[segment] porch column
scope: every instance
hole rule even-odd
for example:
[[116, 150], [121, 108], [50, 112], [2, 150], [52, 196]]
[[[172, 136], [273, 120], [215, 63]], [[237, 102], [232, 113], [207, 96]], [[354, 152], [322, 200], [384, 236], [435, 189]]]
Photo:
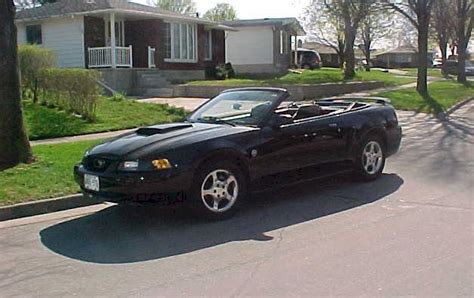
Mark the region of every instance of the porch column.
[[110, 16], [110, 30], [111, 36], [110, 34], [111, 52], [112, 68], [116, 68], [116, 45], [115, 26], [115, 13], [111, 13]]
[[298, 55], [297, 50], [298, 52], [298, 39], [296, 34], [294, 37], [294, 51], [295, 51], [294, 55], [294, 59], [295, 69], [299, 68], [298, 67], [298, 58], [297, 60]]

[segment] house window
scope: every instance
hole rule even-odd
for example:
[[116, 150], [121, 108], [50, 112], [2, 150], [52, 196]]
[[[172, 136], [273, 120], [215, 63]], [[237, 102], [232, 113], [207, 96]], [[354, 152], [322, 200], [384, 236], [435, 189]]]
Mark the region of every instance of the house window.
[[280, 33], [280, 54], [287, 54], [288, 52], [288, 35], [286, 31], [281, 30]]
[[166, 31], [165, 36], [165, 46], [166, 52], [165, 61], [170, 62], [197, 62], [197, 38], [196, 36], [197, 32], [196, 25], [190, 24], [168, 23], [165, 28]]
[[213, 59], [212, 54], [213, 50], [212, 37], [212, 31], [210, 30], [208, 31], [206, 31], [204, 37], [204, 46], [205, 56], [205, 60], [209, 60], [208, 61]]
[[42, 32], [41, 25], [27, 25], [26, 28], [26, 33], [27, 43], [30, 44], [42, 44]]

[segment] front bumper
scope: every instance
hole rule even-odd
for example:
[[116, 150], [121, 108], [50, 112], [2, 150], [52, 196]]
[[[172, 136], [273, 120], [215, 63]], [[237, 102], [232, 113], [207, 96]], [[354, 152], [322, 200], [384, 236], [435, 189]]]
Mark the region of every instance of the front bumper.
[[[175, 169], [152, 172], [106, 172], [100, 173], [89, 171], [79, 164], [74, 167], [74, 173], [75, 181], [79, 184], [84, 195], [94, 198], [100, 201], [123, 202], [121, 201], [144, 202], [150, 202], [163, 201], [171, 196], [175, 196], [186, 192], [190, 189], [193, 175], [191, 170], [181, 169]], [[84, 174], [99, 176], [100, 188], [98, 192], [85, 189], [84, 182]]]

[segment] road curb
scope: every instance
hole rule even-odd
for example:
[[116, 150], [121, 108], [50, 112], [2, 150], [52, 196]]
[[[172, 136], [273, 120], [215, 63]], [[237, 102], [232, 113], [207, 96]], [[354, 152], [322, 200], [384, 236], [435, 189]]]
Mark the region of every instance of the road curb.
[[93, 205], [103, 203], [93, 199], [85, 197], [81, 194], [72, 195], [55, 198], [23, 203], [8, 206], [0, 207], [0, 221], [3, 221], [25, 217], [44, 214], [54, 212]]
[[451, 114], [459, 109], [468, 103], [472, 100], [474, 100], [474, 97], [470, 97], [456, 104], [445, 112], [445, 115], [449, 116]]

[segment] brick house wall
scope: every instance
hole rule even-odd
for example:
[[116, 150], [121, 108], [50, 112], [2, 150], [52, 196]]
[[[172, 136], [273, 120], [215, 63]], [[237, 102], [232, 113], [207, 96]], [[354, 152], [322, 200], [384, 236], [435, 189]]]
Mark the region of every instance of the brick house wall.
[[84, 16], [84, 46], [86, 66], [87, 68], [87, 61], [89, 61], [88, 52], [88, 47], [104, 47], [106, 42], [105, 39], [105, 24], [103, 19], [98, 17]]
[[[152, 20], [124, 21], [125, 46], [133, 45], [133, 68], [148, 68], [148, 46], [155, 48], [155, 60], [156, 68], [167, 70], [204, 70], [206, 66], [212, 65], [216, 65], [220, 63], [225, 63], [225, 32], [221, 30], [212, 30], [213, 45], [213, 53], [211, 61], [205, 61], [204, 56], [204, 41], [206, 32], [204, 26], [200, 24], [197, 25], [198, 58], [196, 63], [179, 63], [165, 62], [165, 43], [164, 39], [165, 35], [165, 28], [163, 20], [156, 19]], [[88, 61], [88, 47], [101, 47], [105, 46], [105, 27], [104, 20], [101, 18], [86, 16], [84, 20], [84, 45], [86, 57], [86, 61]]]

